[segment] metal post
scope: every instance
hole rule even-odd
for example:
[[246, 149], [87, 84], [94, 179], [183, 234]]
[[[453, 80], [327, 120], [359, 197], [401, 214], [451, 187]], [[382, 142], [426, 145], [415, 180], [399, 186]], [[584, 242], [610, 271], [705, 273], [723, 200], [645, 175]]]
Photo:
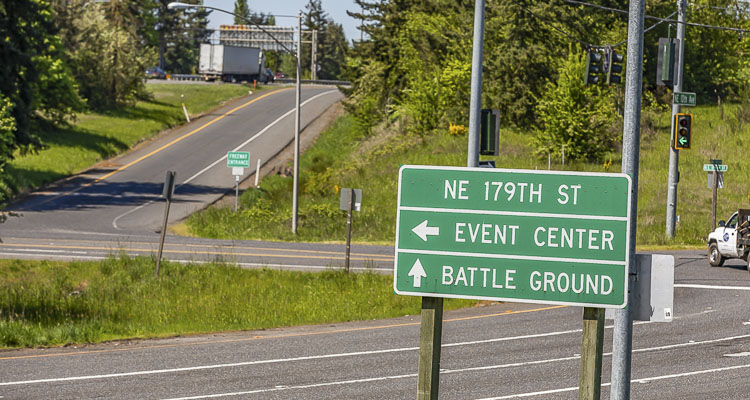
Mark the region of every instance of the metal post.
[[479, 163], [479, 150], [480, 122], [482, 91], [483, 40], [484, 22], [484, 0], [475, 0], [474, 30], [471, 84], [468, 137], [467, 167], [478, 167]]
[[239, 176], [234, 176], [236, 177], [235, 198], [235, 214], [237, 213], [238, 209], [238, 194], [239, 180]]
[[[675, 115], [681, 111], [681, 106], [673, 103], [670, 133], [670, 145], [667, 200], [666, 223], [666, 235], [669, 239], [674, 237], [676, 218], [677, 187], [679, 180], [679, 150], [674, 149], [675, 131]], [[685, 26], [686, 14], [686, 4], [685, 0], [677, 0], [678, 12], [678, 24], [677, 29], [678, 51], [677, 58], [678, 70], [674, 79], [673, 92], [679, 92], [682, 90], [684, 55]]]
[[293, 177], [293, 194], [292, 217], [292, 233], [296, 235], [297, 233], [298, 205], [299, 166], [300, 138], [300, 114], [301, 82], [300, 84], [301, 67], [300, 63], [301, 57], [301, 38], [302, 32], [301, 28], [302, 14], [298, 11], [298, 27], [297, 50], [296, 81], [296, 102], [295, 125], [294, 150], [294, 159], [293, 166], [294, 170]]
[[419, 357], [418, 372], [418, 385], [417, 400], [438, 400], [441, 343], [443, 304], [443, 298], [422, 297], [422, 302]]
[[350, 191], [350, 196], [348, 208], [347, 221], [347, 232], [346, 245], [345, 268], [348, 274], [350, 270], [350, 250], [351, 230], [353, 214], [353, 209], [355, 193], [355, 189], [351, 188]]
[[563, 169], [564, 169], [565, 161], [565, 146], [566, 145], [562, 144], [561, 155], [561, 160]]
[[261, 164], [261, 160], [260, 157], [257, 161], [255, 177], [255, 187], [258, 188], [259, 184], [259, 176]]
[[311, 59], [311, 79], [316, 81], [317, 77], [316, 70], [317, 70], [316, 66], [317, 60], [317, 44], [316, 46], [317, 38], [317, 30], [312, 30]]
[[[640, 118], [642, 87], [642, 74], [645, 0], [631, 0], [629, 10], [626, 75], [626, 86], [624, 110], [623, 144], [622, 149], [622, 172], [628, 174], [632, 181], [631, 212], [629, 223], [630, 227], [630, 234], [628, 248], [629, 266], [628, 287], [632, 289], [634, 281], [636, 254], [635, 256], [636, 239], [640, 132]], [[613, 335], [613, 347], [610, 400], [628, 400], [630, 395], [630, 388], [632, 341], [632, 316], [628, 307], [615, 311]], [[630, 304], [631, 293], [629, 288], [628, 299]]]
[[718, 182], [719, 172], [717, 167], [712, 173], [713, 175], [712, 201], [712, 226], [711, 231], [714, 231], [716, 228], [716, 218], [717, 198]]
[[605, 310], [601, 308], [584, 307], [583, 316], [583, 328], [579, 383], [579, 400], [599, 400], [601, 391], [601, 379], [603, 350], [604, 324]]

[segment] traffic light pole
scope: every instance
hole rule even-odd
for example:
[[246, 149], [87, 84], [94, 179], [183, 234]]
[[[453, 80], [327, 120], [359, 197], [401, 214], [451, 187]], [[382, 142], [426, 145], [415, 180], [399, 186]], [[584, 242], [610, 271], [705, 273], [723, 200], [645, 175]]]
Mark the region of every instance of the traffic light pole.
[[483, 43], [484, 19], [484, 12], [485, 0], [475, 0], [474, 30], [471, 84], [468, 137], [467, 167], [479, 167], [479, 161], [480, 115], [481, 111], [482, 87]]
[[[672, 110], [670, 135], [668, 185], [666, 219], [666, 235], [669, 239], [674, 237], [676, 220], [677, 187], [679, 180], [679, 172], [678, 168], [679, 160], [679, 150], [674, 148], [676, 130], [675, 121], [675, 117], [681, 110], [681, 106], [677, 104], [673, 104]], [[682, 92], [684, 54], [685, 23], [686, 17], [686, 0], [677, 0], [678, 10], [678, 16], [677, 37], [679, 49], [677, 53], [677, 58], [678, 70], [674, 80], [673, 92]]]
[[[622, 172], [628, 174], [632, 179], [631, 214], [629, 219], [630, 231], [628, 251], [629, 266], [628, 287], [632, 289], [635, 278], [635, 257], [637, 217], [641, 105], [645, 4], [645, 0], [630, 0], [629, 12], [624, 115], [622, 157]], [[630, 311], [630, 293], [628, 293], [628, 307], [616, 310], [614, 321], [610, 400], [628, 400], [630, 396], [630, 388], [633, 320]]]

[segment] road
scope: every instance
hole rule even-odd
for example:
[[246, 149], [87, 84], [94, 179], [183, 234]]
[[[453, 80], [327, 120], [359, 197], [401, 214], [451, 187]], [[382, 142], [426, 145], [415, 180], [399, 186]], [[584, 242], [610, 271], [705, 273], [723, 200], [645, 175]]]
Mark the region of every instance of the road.
[[[419, 335], [419, 316], [408, 316], [394, 319], [127, 342], [52, 349], [29, 349], [0, 352], [0, 395], [4, 399], [80, 398], [149, 399], [226, 398], [261, 399], [404, 399], [415, 398]], [[705, 252], [679, 251], [676, 255], [675, 321], [668, 323], [635, 323], [633, 338], [632, 399], [747, 399], [750, 392], [750, 314], [746, 306], [750, 300], [750, 276], [741, 262], [730, 262], [723, 268], [710, 268], [705, 261]], [[577, 399], [582, 310], [576, 307], [497, 303], [486, 306], [447, 312], [444, 319], [440, 390], [441, 399]], [[603, 398], [609, 398], [612, 321], [605, 330]]]
[[[164, 207], [162, 188], [167, 170], [176, 171], [176, 188], [169, 216], [170, 224], [178, 222], [234, 189], [235, 180], [226, 164], [226, 151], [249, 151], [251, 168], [243, 178], [247, 179], [259, 159], [265, 165], [293, 141], [295, 92], [292, 88], [279, 88], [256, 93], [227, 105], [190, 123], [170, 131], [124, 155], [100, 164], [83, 173], [31, 194], [8, 209], [20, 216], [10, 218], [0, 226], [0, 257], [16, 258], [96, 260], [124, 252], [131, 255], [151, 255], [157, 252]], [[259, 266], [314, 270], [344, 265], [344, 245], [292, 244], [249, 241], [213, 241], [168, 235], [164, 253], [166, 258], [181, 262], [223, 259], [248, 267]], [[317, 118], [343, 97], [336, 88], [306, 85], [302, 91], [302, 127], [315, 126]], [[353, 245], [352, 266], [355, 270], [370, 269], [391, 270], [392, 250], [387, 248]]]

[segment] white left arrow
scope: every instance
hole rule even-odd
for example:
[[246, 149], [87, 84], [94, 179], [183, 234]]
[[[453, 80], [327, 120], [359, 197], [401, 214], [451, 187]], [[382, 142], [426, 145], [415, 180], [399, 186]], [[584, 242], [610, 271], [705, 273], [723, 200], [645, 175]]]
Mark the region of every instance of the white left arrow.
[[427, 277], [426, 273], [419, 259], [417, 259], [413, 266], [407, 275], [412, 276], [414, 280], [413, 283], [413, 287], [417, 288], [421, 287], [421, 278]]
[[428, 238], [428, 235], [439, 235], [439, 227], [428, 227], [428, 220], [425, 220], [411, 230], [424, 241], [426, 242]]

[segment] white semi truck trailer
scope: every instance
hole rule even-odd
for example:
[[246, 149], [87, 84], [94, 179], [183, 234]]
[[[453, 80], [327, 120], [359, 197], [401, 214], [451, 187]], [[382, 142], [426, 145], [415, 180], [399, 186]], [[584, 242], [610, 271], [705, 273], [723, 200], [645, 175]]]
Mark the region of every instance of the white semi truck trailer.
[[218, 44], [211, 44], [205, 43], [200, 46], [199, 71], [207, 81], [220, 80], [227, 82], [251, 82], [256, 81], [264, 83], [271, 79], [265, 65], [265, 57], [262, 50], [258, 48], [233, 46]]

